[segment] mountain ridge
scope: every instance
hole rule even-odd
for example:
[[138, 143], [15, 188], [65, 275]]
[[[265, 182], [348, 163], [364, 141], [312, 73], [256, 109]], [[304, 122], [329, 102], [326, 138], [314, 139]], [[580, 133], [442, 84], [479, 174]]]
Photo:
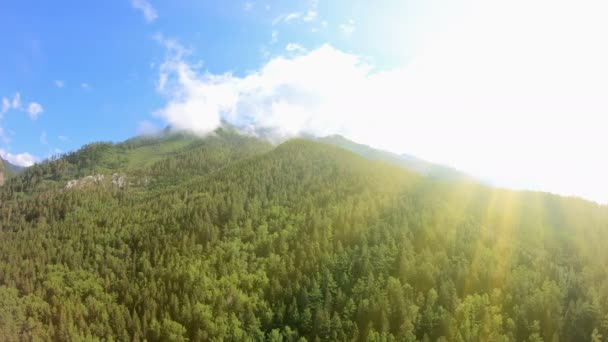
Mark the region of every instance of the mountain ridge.
[[492, 188], [471, 180], [433, 178], [382, 160], [371, 160], [341, 147], [309, 139], [295, 138], [278, 145], [229, 130], [221, 130], [202, 139], [188, 134], [130, 139], [122, 143], [94, 143], [55, 159], [32, 166], [0, 188], [0, 339], [8, 341], [29, 340], [96, 340], [177, 341], [237, 340], [306, 341], [481, 340], [485, 341], [548, 340], [580, 341], [608, 333], [608, 326], [603, 325], [608, 289], [602, 285], [608, 274], [604, 261], [608, 255], [602, 243], [608, 239], [608, 208], [584, 201], [541, 193]]
[[398, 154], [374, 148], [367, 145], [361, 144], [348, 139], [338, 134], [314, 139], [315, 140], [340, 147], [358, 154], [367, 159], [384, 161], [427, 176], [439, 179], [452, 180], [473, 179], [471, 177], [462, 172], [447, 166], [442, 165], [429, 162], [417, 157], [407, 154]]

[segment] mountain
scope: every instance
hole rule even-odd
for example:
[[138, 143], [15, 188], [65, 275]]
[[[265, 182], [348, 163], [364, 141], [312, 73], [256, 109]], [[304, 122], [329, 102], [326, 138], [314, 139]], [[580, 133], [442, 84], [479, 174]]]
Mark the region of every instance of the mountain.
[[337, 146], [355, 153], [367, 159], [387, 162], [421, 174], [430, 177], [446, 180], [456, 180], [471, 179], [465, 174], [452, 168], [428, 162], [413, 156], [405, 154], [400, 155], [386, 151], [375, 149], [371, 147], [351, 141], [340, 135], [333, 135], [325, 137], [319, 138], [317, 140], [324, 143]]
[[0, 159], [0, 186], [3, 185], [6, 180], [7, 179], [12, 176], [16, 174], [17, 174], [23, 170], [23, 167], [17, 166], [12, 164], [5, 160], [1, 158]]
[[269, 150], [273, 147], [269, 142], [242, 135], [235, 128], [227, 127], [218, 129], [211, 135], [204, 139], [192, 134], [167, 130], [155, 135], [137, 137], [118, 144], [103, 142], [89, 144], [76, 151], [45, 162], [36, 164], [24, 170], [20, 176], [10, 179], [5, 185], [4, 194], [41, 192], [63, 189], [68, 182], [90, 176], [119, 174], [128, 179], [130, 185], [135, 189], [143, 189], [142, 183], [147, 183], [146, 187], [160, 187], [176, 183], [186, 178], [207, 173], [222, 167], [227, 163]]
[[608, 237], [608, 208], [586, 201], [540, 193], [496, 189], [467, 180], [428, 177], [382, 160], [371, 160], [340, 147], [307, 139], [293, 139], [276, 146], [226, 127], [205, 138], [171, 132], [128, 140], [120, 144], [98, 143], [27, 169], [0, 188], [0, 341], [40, 340], [65, 341], [95, 340], [134, 341], [316, 341], [486, 341], [599, 340], [608, 335], [608, 268], [608, 250], [603, 246]]

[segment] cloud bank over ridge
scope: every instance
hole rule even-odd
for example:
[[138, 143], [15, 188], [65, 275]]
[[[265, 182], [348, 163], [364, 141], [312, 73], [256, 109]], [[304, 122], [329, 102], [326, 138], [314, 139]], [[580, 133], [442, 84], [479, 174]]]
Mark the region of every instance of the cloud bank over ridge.
[[285, 136], [307, 133], [322, 135], [339, 133], [360, 142], [399, 153], [407, 152], [428, 160], [449, 165], [502, 186], [550, 191], [568, 195], [576, 195], [608, 203], [608, 182], [602, 181], [608, 173], [608, 161], [601, 157], [608, 142], [608, 102], [605, 97], [608, 92], [608, 47], [602, 43], [603, 32], [608, 32], [608, 4], [594, 0], [583, 0], [574, 7], [570, 1], [485, 1], [469, 0], [469, 9], [452, 18], [447, 30], [436, 32], [420, 46], [414, 57], [399, 67], [383, 69], [354, 54], [326, 45], [286, 56], [276, 56], [256, 70], [241, 76], [230, 74], [211, 74], [188, 62], [188, 52], [173, 41], [164, 41], [170, 53], [160, 68], [158, 89], [167, 97], [167, 105], [156, 113], [174, 127], [206, 134], [218, 126], [222, 119], [240, 125], [270, 128]]
[[[169, 41], [167, 45], [172, 54], [161, 66], [158, 85], [160, 91], [167, 96], [168, 104], [156, 113], [174, 127], [202, 134], [209, 133], [220, 125], [222, 119], [241, 125], [270, 128], [285, 136], [291, 136], [303, 133], [324, 134], [353, 131], [357, 127], [369, 127], [367, 112], [374, 112], [383, 107], [382, 102], [388, 104], [395, 101], [400, 92], [395, 88], [391, 91], [385, 88], [387, 83], [395, 82], [402, 71], [377, 72], [358, 57], [340, 51], [329, 45], [325, 45], [308, 53], [302, 53], [289, 57], [275, 57], [258, 70], [241, 77], [229, 73], [218, 75], [198, 71], [196, 67], [187, 63], [184, 59], [186, 51], [174, 42]], [[396, 106], [388, 115], [396, 114]]]

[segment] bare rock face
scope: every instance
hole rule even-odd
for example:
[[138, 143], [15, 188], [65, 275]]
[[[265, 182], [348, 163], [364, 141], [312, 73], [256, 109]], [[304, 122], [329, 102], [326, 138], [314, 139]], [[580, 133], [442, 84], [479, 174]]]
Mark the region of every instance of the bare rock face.
[[65, 186], [65, 189], [79, 188], [83, 188], [89, 186], [93, 186], [102, 185], [105, 177], [101, 174], [97, 174], [97, 175], [86, 176], [86, 177], [80, 179], [72, 180], [68, 181]]
[[[118, 173], [114, 173], [111, 177], [106, 177], [102, 174], [98, 174], [84, 177], [80, 179], [71, 180], [66, 183], [64, 187], [66, 189], [79, 189], [95, 187], [114, 187], [120, 189], [126, 189], [129, 184], [126, 176], [122, 175]], [[148, 180], [146, 177], [144, 180], [144, 184], [148, 184]], [[140, 184], [139, 180], [137, 183]]]
[[1, 169], [0, 171], [0, 186], [4, 185], [5, 179], [4, 173]]
[[76, 187], [79, 183], [79, 181], [77, 180], [71, 180], [67, 182], [65, 186], [66, 189], [70, 189]]
[[127, 181], [125, 177], [117, 173], [114, 173], [112, 176], [112, 185], [117, 187], [121, 189], [124, 189], [127, 185]]

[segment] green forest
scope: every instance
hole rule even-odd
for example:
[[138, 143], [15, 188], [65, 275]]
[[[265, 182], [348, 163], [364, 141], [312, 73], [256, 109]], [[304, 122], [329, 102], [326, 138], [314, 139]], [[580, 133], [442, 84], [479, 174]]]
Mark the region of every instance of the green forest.
[[383, 160], [373, 160], [333, 145], [306, 139], [292, 139], [277, 146], [223, 127], [205, 139], [178, 132], [136, 138], [120, 143], [95, 143], [35, 165], [9, 177], [0, 189], [0, 341], [532, 341], [605, 341], [608, 334], [608, 207], [591, 202], [541, 193], [492, 188], [465, 177], [428, 177]]

